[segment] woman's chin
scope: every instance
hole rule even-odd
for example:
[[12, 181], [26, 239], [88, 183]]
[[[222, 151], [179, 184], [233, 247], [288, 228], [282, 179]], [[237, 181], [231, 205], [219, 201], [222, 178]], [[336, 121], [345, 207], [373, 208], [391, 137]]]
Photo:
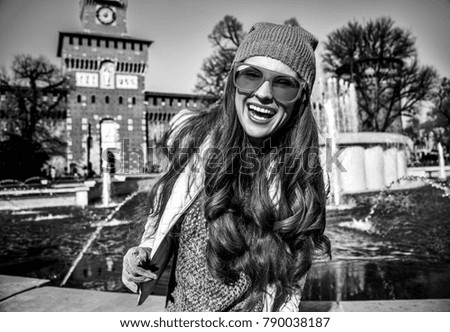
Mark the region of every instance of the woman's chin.
[[263, 141], [271, 136], [271, 131], [267, 128], [268, 129], [254, 128], [246, 128], [245, 132], [246, 132], [251, 141], [256, 142], [261, 142]]
[[268, 120], [264, 120], [256, 121], [249, 116], [248, 116], [244, 124], [241, 123], [246, 134], [250, 137], [255, 140], [263, 140], [271, 136], [275, 130], [276, 126], [273, 122], [275, 119], [273, 118]]

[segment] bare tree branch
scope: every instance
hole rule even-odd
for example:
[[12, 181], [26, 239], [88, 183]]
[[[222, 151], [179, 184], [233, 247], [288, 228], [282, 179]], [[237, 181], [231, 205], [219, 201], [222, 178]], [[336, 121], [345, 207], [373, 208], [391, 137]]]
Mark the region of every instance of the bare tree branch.
[[[66, 99], [73, 86], [73, 79], [63, 76], [58, 69], [46, 59], [42, 57], [35, 58], [29, 55], [17, 55], [14, 59], [11, 66], [11, 75], [5, 69], [0, 72], [0, 89], [5, 98], [0, 119], [3, 129], [0, 134], [0, 162], [3, 172], [0, 177], [9, 176], [20, 178], [39, 174], [40, 167], [50, 156], [63, 154], [65, 144], [61, 137], [55, 136], [55, 126], [65, 121]], [[16, 157], [14, 150], [19, 146], [23, 146], [24, 154]]]
[[422, 100], [429, 100], [437, 78], [437, 73], [430, 67], [423, 67], [418, 64], [414, 38], [410, 32], [395, 26], [394, 21], [386, 16], [370, 21], [362, 25], [357, 22], [350, 22], [345, 26], [332, 32], [327, 39], [323, 56], [324, 70], [329, 73], [355, 82], [358, 98], [359, 112], [364, 131], [386, 131], [401, 115], [413, 115], [418, 102]]

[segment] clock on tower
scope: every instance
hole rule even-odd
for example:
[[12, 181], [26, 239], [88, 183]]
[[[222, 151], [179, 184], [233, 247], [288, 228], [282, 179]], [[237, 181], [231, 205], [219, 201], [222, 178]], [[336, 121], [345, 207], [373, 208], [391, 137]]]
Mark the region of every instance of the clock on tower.
[[127, 31], [126, 26], [126, 11], [128, 3], [128, 0], [80, 0], [80, 5], [81, 9], [80, 14], [80, 18], [85, 32], [92, 33], [97, 33], [117, 35], [126, 35]]
[[105, 25], [109, 25], [115, 22], [116, 18], [116, 16], [115, 12], [113, 8], [108, 6], [102, 6], [97, 9], [96, 15], [99, 22]]

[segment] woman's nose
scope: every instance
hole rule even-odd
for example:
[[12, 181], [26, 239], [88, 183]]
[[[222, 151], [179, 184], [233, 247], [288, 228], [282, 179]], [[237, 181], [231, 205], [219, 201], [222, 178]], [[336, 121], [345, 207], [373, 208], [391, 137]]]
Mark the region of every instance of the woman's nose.
[[269, 99], [271, 100], [273, 98], [271, 90], [271, 85], [270, 81], [266, 80], [257, 90], [255, 93], [256, 97], [257, 97], [261, 100], [265, 100]]

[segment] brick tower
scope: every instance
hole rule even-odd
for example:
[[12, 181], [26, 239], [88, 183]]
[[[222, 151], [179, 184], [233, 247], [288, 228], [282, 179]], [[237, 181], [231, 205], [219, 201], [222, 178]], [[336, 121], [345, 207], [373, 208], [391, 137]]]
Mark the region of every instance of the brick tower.
[[76, 89], [69, 95], [66, 127], [68, 136], [67, 159], [71, 169], [80, 172], [91, 169], [98, 175], [109, 162], [115, 172], [138, 172], [142, 170], [144, 159], [143, 149], [146, 142], [146, 129], [144, 97], [145, 74], [147, 67], [148, 49], [153, 41], [134, 38], [127, 35], [126, 16], [128, 0], [80, 0], [80, 16], [83, 32], [59, 32], [57, 56], [61, 58], [63, 70], [74, 76]]

